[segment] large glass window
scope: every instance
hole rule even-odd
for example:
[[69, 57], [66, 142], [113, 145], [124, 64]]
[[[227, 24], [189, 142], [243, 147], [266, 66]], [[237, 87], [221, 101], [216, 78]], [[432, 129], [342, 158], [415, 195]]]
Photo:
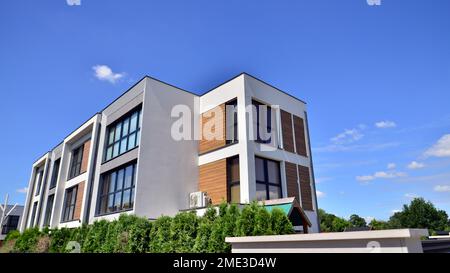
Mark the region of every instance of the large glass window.
[[132, 209], [134, 200], [134, 191], [136, 176], [136, 163], [133, 163], [102, 175], [99, 191], [97, 214], [99, 215], [112, 213]]
[[5, 235], [9, 233], [10, 231], [17, 230], [19, 222], [20, 216], [16, 215], [10, 215], [5, 219], [5, 223], [2, 228], [2, 234]]
[[107, 129], [106, 144], [105, 161], [109, 160], [118, 156], [138, 146], [140, 141], [140, 124], [142, 111], [139, 109], [128, 114], [119, 120], [110, 125]]
[[29, 227], [34, 227], [35, 218], [37, 210], [38, 202], [36, 202], [38, 201], [34, 202], [32, 212], [31, 219], [29, 225]]
[[74, 187], [67, 189], [66, 192], [64, 202], [64, 206], [63, 210], [62, 221], [65, 222], [74, 220], [74, 215], [76, 204], [78, 186], [74, 186]]
[[239, 162], [239, 157], [237, 156], [227, 159], [227, 169], [228, 191], [228, 202], [233, 203], [240, 203], [240, 183]]
[[237, 143], [238, 141], [238, 122], [237, 99], [235, 99], [225, 104], [226, 110], [225, 108], [226, 116], [226, 143], [228, 144]]
[[253, 112], [253, 126], [256, 127], [256, 133], [254, 128], [254, 130], [256, 137], [256, 141], [262, 143], [271, 143], [272, 123], [272, 111], [271, 107], [261, 103], [253, 100], [252, 102], [254, 111]]
[[84, 144], [76, 148], [72, 151], [72, 156], [70, 170], [69, 175], [69, 179], [73, 178], [77, 176], [81, 173], [81, 168], [83, 156]]
[[60, 167], [60, 163], [61, 159], [57, 159], [54, 163], [52, 174], [52, 175], [49, 188], [51, 189], [55, 187], [57, 183], [58, 175]]
[[43, 170], [39, 171], [36, 175], [35, 179], [36, 183], [35, 196], [39, 195], [40, 193], [43, 177]]
[[54, 200], [54, 194], [48, 196], [46, 208], [45, 213], [44, 226], [49, 226], [50, 224], [50, 222], [52, 211]]
[[264, 200], [277, 199], [282, 197], [281, 184], [280, 171], [279, 162], [271, 160], [258, 157], [255, 157], [256, 184], [256, 197], [258, 201]]

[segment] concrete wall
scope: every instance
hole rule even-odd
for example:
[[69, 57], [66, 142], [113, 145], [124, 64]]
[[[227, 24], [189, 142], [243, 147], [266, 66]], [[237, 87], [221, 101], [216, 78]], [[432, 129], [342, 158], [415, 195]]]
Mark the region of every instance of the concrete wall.
[[399, 230], [367, 231], [357, 232], [326, 233], [266, 236], [242, 237], [226, 237], [226, 242], [231, 243], [233, 253], [423, 253], [421, 237], [428, 235], [428, 231], [421, 229], [401, 229]]

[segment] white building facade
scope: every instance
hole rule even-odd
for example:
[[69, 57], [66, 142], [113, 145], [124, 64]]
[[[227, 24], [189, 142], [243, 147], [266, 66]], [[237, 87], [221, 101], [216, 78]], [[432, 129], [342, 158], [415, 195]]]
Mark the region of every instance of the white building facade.
[[307, 120], [306, 103], [262, 81], [243, 73], [202, 95], [197, 95], [152, 78], [146, 76], [104, 109], [96, 114], [33, 164], [25, 207], [20, 230], [34, 226], [41, 228], [48, 226], [52, 228], [73, 227], [103, 219], [115, 219], [122, 213], [129, 213], [152, 219], [165, 215], [171, 215], [190, 208], [190, 194], [196, 192], [202, 192], [208, 195], [213, 205], [223, 202], [244, 204], [252, 201], [295, 197], [312, 224], [310, 232], [318, 232], [317, 202]]

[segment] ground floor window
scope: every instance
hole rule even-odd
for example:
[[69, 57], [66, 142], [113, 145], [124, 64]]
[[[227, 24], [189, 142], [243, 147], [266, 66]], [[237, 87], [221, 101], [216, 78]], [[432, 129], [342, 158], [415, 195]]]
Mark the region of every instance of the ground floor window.
[[132, 163], [102, 175], [99, 192], [97, 215], [101, 215], [111, 213], [128, 210], [133, 208], [136, 174], [136, 163]]
[[228, 192], [227, 190], [228, 196], [228, 202], [231, 203], [240, 203], [240, 182], [239, 161], [239, 156], [235, 156], [237, 157], [228, 158], [227, 161], [227, 174]]
[[282, 197], [281, 181], [280, 170], [280, 165], [278, 161], [271, 160], [259, 157], [255, 157], [256, 191], [256, 198], [260, 201], [264, 200], [277, 199]]
[[17, 230], [20, 216], [16, 215], [9, 215], [6, 219], [5, 223], [2, 228], [2, 234], [5, 235], [9, 233], [10, 231]]

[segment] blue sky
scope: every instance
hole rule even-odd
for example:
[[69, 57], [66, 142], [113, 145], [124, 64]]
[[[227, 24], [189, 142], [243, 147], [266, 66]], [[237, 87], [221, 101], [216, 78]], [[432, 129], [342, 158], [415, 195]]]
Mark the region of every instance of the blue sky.
[[[450, 213], [450, 136], [450, 84], [450, 0], [381, 0], [381, 6], [369, 6], [365, 0], [284, 1], [264, 0], [121, 1], [81, 0], [81, 6], [68, 6], [65, 0], [40, 1], [6, 0], [0, 4], [0, 114], [3, 118], [0, 138], [3, 154], [0, 160], [0, 196], [9, 192], [13, 201], [23, 203], [26, 195], [20, 192], [27, 185], [33, 162], [96, 112], [105, 106], [146, 74], [200, 94], [244, 70], [308, 102], [317, 188], [321, 192], [318, 206], [345, 218], [354, 212], [365, 217], [385, 219], [415, 196], [422, 196]], [[105, 65], [113, 70], [101, 69], [96, 76], [93, 66]]]

